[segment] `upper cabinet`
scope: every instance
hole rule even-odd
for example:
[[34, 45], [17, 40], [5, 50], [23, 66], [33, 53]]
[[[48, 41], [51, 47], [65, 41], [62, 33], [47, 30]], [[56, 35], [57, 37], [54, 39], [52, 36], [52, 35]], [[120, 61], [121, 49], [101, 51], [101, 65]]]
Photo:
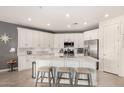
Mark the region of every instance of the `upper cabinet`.
[[28, 48], [32, 47], [32, 43], [33, 41], [32, 36], [33, 38], [33, 33], [29, 30], [28, 29], [18, 28], [18, 47], [21, 48]]
[[45, 40], [47, 44], [46, 43], [46, 48], [53, 48], [54, 44], [53, 46], [54, 42], [53, 38], [54, 40], [53, 34], [49, 33], [46, 33], [46, 38], [43, 38], [47, 40]]
[[32, 42], [32, 46], [33, 48], [38, 47], [40, 47], [40, 34], [39, 33], [41, 32], [37, 31], [29, 31], [34, 34], [33, 35], [32, 40], [33, 38]]
[[53, 34], [51, 33], [44, 32], [33, 30], [22, 28], [17, 28], [18, 30], [18, 48], [53, 48]]
[[95, 29], [93, 30], [89, 30], [91, 31], [84, 32], [84, 40], [89, 40], [98, 39], [99, 37], [99, 29]]
[[54, 34], [54, 48], [64, 48], [64, 42], [74, 42], [74, 47], [77, 48], [83, 48], [84, 46], [84, 42], [83, 44], [84, 40], [83, 33], [63, 33], [65, 34], [61, 33], [63, 34]]
[[54, 41], [53, 45], [54, 43], [54, 48], [64, 48], [64, 39], [65, 35], [63, 34], [54, 34]]
[[98, 37], [98, 31], [99, 31], [98, 29], [89, 31], [82, 33], [67, 33], [57, 34], [53, 34], [51, 33], [38, 31], [29, 29], [22, 28], [18, 28], [18, 47], [21, 48], [64, 48], [64, 42], [74, 42], [74, 47], [77, 48], [83, 48], [84, 46], [84, 40], [86, 40], [97, 39]]

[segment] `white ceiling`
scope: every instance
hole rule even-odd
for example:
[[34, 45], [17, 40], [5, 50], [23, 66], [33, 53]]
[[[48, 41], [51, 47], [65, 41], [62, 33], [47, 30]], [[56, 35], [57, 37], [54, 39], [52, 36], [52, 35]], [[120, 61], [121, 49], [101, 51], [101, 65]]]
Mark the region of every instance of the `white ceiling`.
[[[124, 7], [114, 6], [109, 7], [107, 6], [102, 7], [100, 6], [41, 6], [43, 7], [35, 6], [25, 7], [21, 6], [8, 6], [10, 7], [5, 6], [1, 6], [0, 9], [0, 21], [4, 21], [6, 22], [18, 24], [41, 29], [44, 29], [56, 32], [69, 31], [86, 31], [84, 30], [92, 29], [98, 27], [98, 25], [99, 21], [103, 20], [107, 20], [104, 16], [105, 14], [109, 14], [110, 15], [107, 19], [117, 16], [124, 14]], [[70, 16], [71, 17], [66, 17], [67, 12]], [[31, 21], [28, 21], [28, 18], [31, 18]], [[87, 22], [87, 25], [84, 25], [84, 22]], [[77, 25], [73, 25], [73, 23], [78, 23]], [[48, 24], [49, 22], [50, 26], [49, 26], [45, 24]], [[70, 25], [70, 27], [67, 27], [67, 25]]]

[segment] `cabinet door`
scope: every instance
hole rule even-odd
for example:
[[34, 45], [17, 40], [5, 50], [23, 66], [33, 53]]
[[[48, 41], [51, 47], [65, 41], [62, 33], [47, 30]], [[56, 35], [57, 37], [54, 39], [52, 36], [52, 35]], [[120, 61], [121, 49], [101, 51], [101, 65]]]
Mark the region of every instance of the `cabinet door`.
[[120, 25], [116, 24], [112, 24], [112, 25], [105, 26], [103, 27], [104, 35], [104, 71], [107, 71], [108, 72], [117, 74], [118, 70], [118, 46], [119, 44], [118, 39], [119, 33], [118, 26]]
[[54, 48], [59, 48], [59, 41], [58, 38], [59, 40], [59, 35], [57, 34], [55, 34], [54, 37]]
[[84, 42], [83, 38], [83, 34], [78, 34], [78, 46], [79, 48], [83, 48], [83, 40]]
[[32, 31], [33, 37], [32, 38], [32, 42], [33, 42], [32, 46], [35, 48], [40, 46], [39, 41], [39, 36], [40, 36], [38, 31]]
[[26, 41], [26, 48], [31, 48], [32, 46], [32, 42], [33, 44], [32, 39], [33, 35], [31, 30], [25, 30], [26, 34], [25, 43]]
[[84, 32], [84, 40], [89, 40], [89, 32]]
[[64, 34], [59, 34], [58, 37], [59, 43], [58, 41], [59, 45], [59, 48], [64, 48]]
[[53, 39], [53, 34], [49, 33], [47, 33], [48, 43], [48, 48], [53, 48], [53, 42], [54, 44]]
[[44, 39], [43, 32], [40, 32], [39, 35], [39, 40], [40, 48], [44, 48]]
[[69, 40], [68, 34], [64, 34], [64, 42], [68, 42]]
[[91, 37], [92, 41], [94, 39], [98, 39], [98, 29], [93, 30], [90, 32], [92, 32], [91, 35], [92, 33]]
[[29, 56], [25, 58], [25, 64], [24, 62], [25, 68], [26, 69], [31, 69], [32, 67], [32, 58], [33, 57]]
[[19, 56], [18, 59], [18, 70], [20, 71], [25, 70], [26, 67], [25, 62], [25, 58], [27, 57], [23, 56]]
[[18, 28], [18, 48], [25, 48], [26, 46], [26, 31], [24, 29], [20, 28]]
[[79, 39], [78, 40], [79, 36], [78, 38], [78, 34], [75, 33], [74, 36], [74, 47], [77, 48], [79, 47]]
[[44, 46], [45, 48], [49, 48], [49, 34], [48, 33], [44, 33]]
[[54, 40], [53, 34], [50, 33], [49, 42], [49, 44], [50, 48], [54, 48], [54, 42], [53, 38]]

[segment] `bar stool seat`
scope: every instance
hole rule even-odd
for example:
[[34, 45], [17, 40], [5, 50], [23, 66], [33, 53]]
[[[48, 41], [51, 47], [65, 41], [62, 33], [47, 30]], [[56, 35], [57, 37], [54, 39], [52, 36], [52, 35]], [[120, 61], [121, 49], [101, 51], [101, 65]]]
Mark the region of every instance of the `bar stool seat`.
[[43, 72], [48, 72], [53, 69], [50, 67], [44, 66], [46, 67], [42, 67], [38, 68], [38, 71]]
[[59, 67], [55, 69], [57, 70], [57, 72], [69, 73], [70, 72], [70, 68], [68, 67]]
[[[41, 79], [41, 83], [43, 83], [43, 79], [46, 78], [48, 78], [48, 82], [50, 87], [51, 85], [51, 80], [53, 80], [53, 85], [55, 82], [53, 72], [52, 67], [46, 66], [41, 66], [43, 67], [39, 67], [37, 73], [36, 83], [35, 86], [37, 86], [38, 80]], [[48, 75], [48, 77], [45, 77], [46, 72]]]
[[90, 72], [91, 74], [90, 69], [86, 68], [75, 68], [75, 70], [77, 73], [84, 74], [90, 74]]
[[[63, 79], [65, 80], [69, 80], [70, 83], [68, 84], [72, 86], [73, 84], [72, 77], [73, 79], [71, 69], [70, 67], [57, 67], [56, 70], [57, 74], [56, 85], [57, 86], [61, 85], [60, 81]], [[62, 75], [68, 75], [68, 77], [64, 76]]]
[[[87, 68], [77, 67], [79, 68], [75, 68], [75, 84], [73, 85], [78, 86], [79, 85], [78, 82], [78, 80], [83, 80], [88, 81], [88, 86], [92, 86], [92, 79], [91, 72], [89, 68]], [[85, 79], [78, 77], [82, 74], [83, 75], [87, 75], [87, 79]]]

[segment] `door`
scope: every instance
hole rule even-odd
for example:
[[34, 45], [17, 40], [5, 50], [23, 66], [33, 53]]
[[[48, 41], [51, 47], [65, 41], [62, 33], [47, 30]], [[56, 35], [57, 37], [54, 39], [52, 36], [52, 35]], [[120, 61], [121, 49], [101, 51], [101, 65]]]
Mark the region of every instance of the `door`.
[[103, 34], [104, 40], [104, 71], [112, 73], [117, 74], [118, 68], [118, 44], [119, 46], [118, 37], [119, 35], [118, 24], [112, 24], [110, 25], [104, 26], [103, 28], [104, 36]]

